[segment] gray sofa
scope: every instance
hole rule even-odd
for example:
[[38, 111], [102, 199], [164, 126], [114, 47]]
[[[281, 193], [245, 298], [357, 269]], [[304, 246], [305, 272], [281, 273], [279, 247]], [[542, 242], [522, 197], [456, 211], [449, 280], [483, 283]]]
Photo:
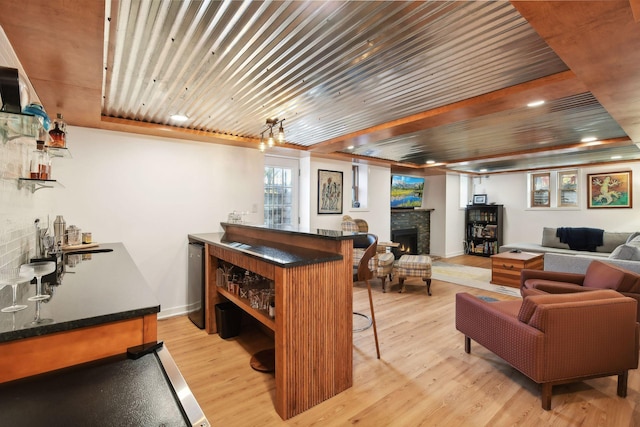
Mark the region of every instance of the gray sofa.
[[640, 238], [637, 233], [627, 232], [603, 232], [603, 245], [596, 247], [596, 251], [592, 252], [569, 249], [569, 245], [562, 243], [556, 235], [556, 228], [544, 227], [541, 243], [519, 243], [504, 245], [499, 248], [499, 252], [506, 252], [517, 250], [525, 252], [544, 253], [544, 270], [584, 274], [592, 260], [596, 259], [614, 264], [631, 271], [640, 273]]
[[552, 271], [572, 273], [585, 274], [588, 266], [594, 260], [598, 260], [616, 265], [627, 270], [640, 273], [640, 261], [632, 260], [627, 260], [588, 255], [573, 255], [553, 253], [547, 253], [544, 257], [544, 270], [548, 271]]
[[603, 237], [603, 245], [597, 247], [595, 252], [591, 252], [579, 251], [570, 249], [568, 244], [560, 242], [560, 240], [556, 235], [556, 228], [544, 227], [541, 243], [528, 243], [530, 242], [508, 244], [500, 247], [498, 252], [509, 252], [515, 250], [519, 250], [524, 252], [545, 253], [554, 253], [572, 255], [583, 255], [587, 254], [591, 256], [602, 257], [608, 257], [617, 247], [626, 243], [630, 236], [636, 234], [629, 232], [609, 232], [605, 231]]

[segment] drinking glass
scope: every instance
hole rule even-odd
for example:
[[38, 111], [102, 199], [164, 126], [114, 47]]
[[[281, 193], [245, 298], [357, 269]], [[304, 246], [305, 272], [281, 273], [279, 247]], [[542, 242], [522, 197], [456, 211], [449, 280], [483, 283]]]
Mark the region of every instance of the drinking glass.
[[49, 318], [42, 318], [41, 315], [41, 305], [43, 301], [41, 300], [37, 300], [36, 303], [35, 315], [33, 320], [29, 323], [25, 324], [24, 327], [30, 327], [34, 326], [39, 325], [49, 324], [53, 322], [53, 319]]
[[4, 287], [6, 285], [12, 285], [12, 305], [1, 309], [0, 312], [10, 313], [25, 309], [28, 305], [17, 304], [17, 285], [29, 281], [34, 277], [34, 272], [33, 268], [22, 266], [24, 267], [10, 268], [5, 268], [0, 270], [0, 287]]
[[41, 281], [42, 277], [55, 271], [56, 267], [56, 263], [52, 261], [40, 261], [22, 265], [25, 267], [31, 268], [34, 274], [31, 278], [36, 277], [36, 295], [28, 298], [28, 300], [33, 301], [37, 301], [44, 300], [50, 298], [50, 295], [44, 294], [42, 292], [42, 288]]

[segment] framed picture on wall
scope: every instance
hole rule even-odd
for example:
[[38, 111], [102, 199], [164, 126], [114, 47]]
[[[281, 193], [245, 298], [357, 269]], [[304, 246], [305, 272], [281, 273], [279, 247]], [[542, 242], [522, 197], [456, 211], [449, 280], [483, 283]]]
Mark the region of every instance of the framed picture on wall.
[[317, 214], [342, 214], [343, 196], [343, 173], [340, 171], [318, 170], [318, 195]]
[[475, 196], [474, 194], [472, 201], [473, 205], [483, 205], [487, 204], [487, 195], [485, 194], [476, 194]]
[[588, 189], [587, 208], [632, 208], [632, 171], [630, 171], [593, 174], [588, 174], [587, 184]]

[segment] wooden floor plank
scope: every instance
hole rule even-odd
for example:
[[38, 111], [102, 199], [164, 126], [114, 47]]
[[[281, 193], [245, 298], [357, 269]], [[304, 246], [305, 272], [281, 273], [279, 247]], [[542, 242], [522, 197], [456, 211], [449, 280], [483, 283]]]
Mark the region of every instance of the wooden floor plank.
[[[435, 280], [432, 284], [432, 297], [427, 296], [424, 285], [408, 286], [405, 293], [397, 293], [397, 287], [382, 294], [380, 283], [374, 280], [374, 303], [380, 341], [381, 359], [376, 359], [372, 329], [354, 333], [354, 386], [340, 394], [287, 421], [282, 421], [275, 411], [275, 376], [252, 370], [249, 365], [251, 354], [273, 345], [273, 340], [252, 323], [244, 324], [240, 336], [225, 340], [198, 329], [184, 316], [161, 320], [158, 327], [159, 338], [164, 341], [206, 415], [213, 425], [239, 426], [341, 426], [357, 424], [364, 426], [542, 426], [640, 426], [640, 374], [637, 369], [630, 372], [627, 399], [616, 396], [617, 377], [601, 378], [554, 388], [551, 411], [542, 411], [538, 386], [492, 353], [473, 342], [471, 355], [464, 352], [463, 337], [455, 328], [455, 293], [464, 292], [507, 300], [513, 297]], [[354, 309], [365, 313], [369, 311], [366, 287], [355, 284], [354, 289]], [[489, 258], [464, 256], [445, 260], [485, 268], [490, 268]]]

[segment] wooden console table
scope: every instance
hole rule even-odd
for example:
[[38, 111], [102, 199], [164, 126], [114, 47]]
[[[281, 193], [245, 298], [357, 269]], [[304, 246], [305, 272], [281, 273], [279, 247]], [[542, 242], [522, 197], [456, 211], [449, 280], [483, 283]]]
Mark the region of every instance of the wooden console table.
[[[206, 282], [205, 327], [210, 334], [217, 331], [214, 308], [217, 303], [229, 300], [274, 332], [275, 350], [276, 411], [284, 420], [292, 417], [352, 386], [353, 382], [352, 315], [352, 241], [353, 233], [330, 230], [305, 231], [223, 223], [224, 233], [190, 234], [189, 239], [205, 242], [205, 278]], [[275, 320], [262, 311], [251, 308], [247, 301], [217, 286], [215, 274], [221, 260], [258, 274], [275, 282]]]

